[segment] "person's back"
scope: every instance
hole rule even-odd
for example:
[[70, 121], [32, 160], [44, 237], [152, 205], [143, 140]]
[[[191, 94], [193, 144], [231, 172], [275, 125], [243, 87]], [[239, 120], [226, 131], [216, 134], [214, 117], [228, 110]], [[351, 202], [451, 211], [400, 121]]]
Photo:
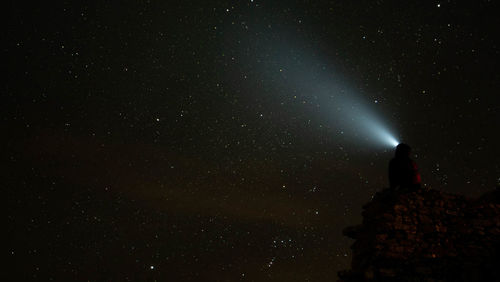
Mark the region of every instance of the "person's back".
[[420, 177], [416, 163], [410, 159], [411, 148], [406, 144], [401, 143], [396, 148], [395, 157], [390, 161], [389, 166], [389, 181], [391, 189], [402, 188], [415, 188], [419, 187], [420, 183]]

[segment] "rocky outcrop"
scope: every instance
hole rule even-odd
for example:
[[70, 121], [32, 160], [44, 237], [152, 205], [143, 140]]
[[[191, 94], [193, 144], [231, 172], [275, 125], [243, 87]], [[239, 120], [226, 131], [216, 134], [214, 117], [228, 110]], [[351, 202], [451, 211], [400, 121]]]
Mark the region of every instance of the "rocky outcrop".
[[344, 235], [356, 240], [351, 247], [353, 254], [351, 269], [339, 272], [340, 281], [500, 281], [500, 190], [493, 191], [478, 199], [432, 190], [420, 190], [415, 191], [397, 192], [386, 190], [376, 194], [371, 202], [363, 206], [363, 224], [344, 229]]

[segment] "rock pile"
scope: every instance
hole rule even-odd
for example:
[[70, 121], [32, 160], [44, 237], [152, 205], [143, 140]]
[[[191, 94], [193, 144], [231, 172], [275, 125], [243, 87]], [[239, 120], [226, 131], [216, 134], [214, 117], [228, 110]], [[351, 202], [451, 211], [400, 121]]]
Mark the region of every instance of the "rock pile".
[[376, 194], [372, 201], [363, 207], [363, 224], [344, 229], [344, 235], [357, 240], [351, 247], [353, 252], [351, 270], [338, 272], [341, 281], [500, 281], [500, 188], [478, 199], [432, 190], [419, 190], [408, 192], [386, 190]]

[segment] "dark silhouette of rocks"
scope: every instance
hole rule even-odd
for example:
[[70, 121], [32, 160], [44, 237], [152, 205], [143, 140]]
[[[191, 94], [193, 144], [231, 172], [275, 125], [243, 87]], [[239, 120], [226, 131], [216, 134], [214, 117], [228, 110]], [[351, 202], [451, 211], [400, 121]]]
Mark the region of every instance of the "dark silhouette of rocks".
[[372, 201], [363, 206], [363, 221], [361, 225], [345, 228], [343, 234], [356, 240], [351, 247], [353, 254], [351, 269], [339, 272], [340, 281], [500, 281], [500, 188], [476, 199], [438, 191], [421, 189], [411, 192], [394, 191], [389, 189], [376, 194]]

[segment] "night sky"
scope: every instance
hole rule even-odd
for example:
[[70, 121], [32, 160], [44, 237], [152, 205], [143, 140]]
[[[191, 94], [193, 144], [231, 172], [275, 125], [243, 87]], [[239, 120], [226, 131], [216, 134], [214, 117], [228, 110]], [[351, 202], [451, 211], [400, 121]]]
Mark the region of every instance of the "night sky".
[[498, 6], [489, 1], [330, 1], [121, 1], [9, 2], [3, 36], [4, 76], [1, 105], [3, 152], [2, 187], [6, 194], [6, 240], [7, 276], [20, 280], [211, 281], [335, 281], [337, 271], [349, 267], [351, 240], [341, 235], [342, 228], [361, 222], [361, 206], [388, 185], [387, 165], [394, 152], [389, 137], [413, 147], [412, 156], [419, 166], [423, 184], [434, 189], [476, 196], [491, 190], [500, 182], [499, 149], [499, 92], [500, 88]]

